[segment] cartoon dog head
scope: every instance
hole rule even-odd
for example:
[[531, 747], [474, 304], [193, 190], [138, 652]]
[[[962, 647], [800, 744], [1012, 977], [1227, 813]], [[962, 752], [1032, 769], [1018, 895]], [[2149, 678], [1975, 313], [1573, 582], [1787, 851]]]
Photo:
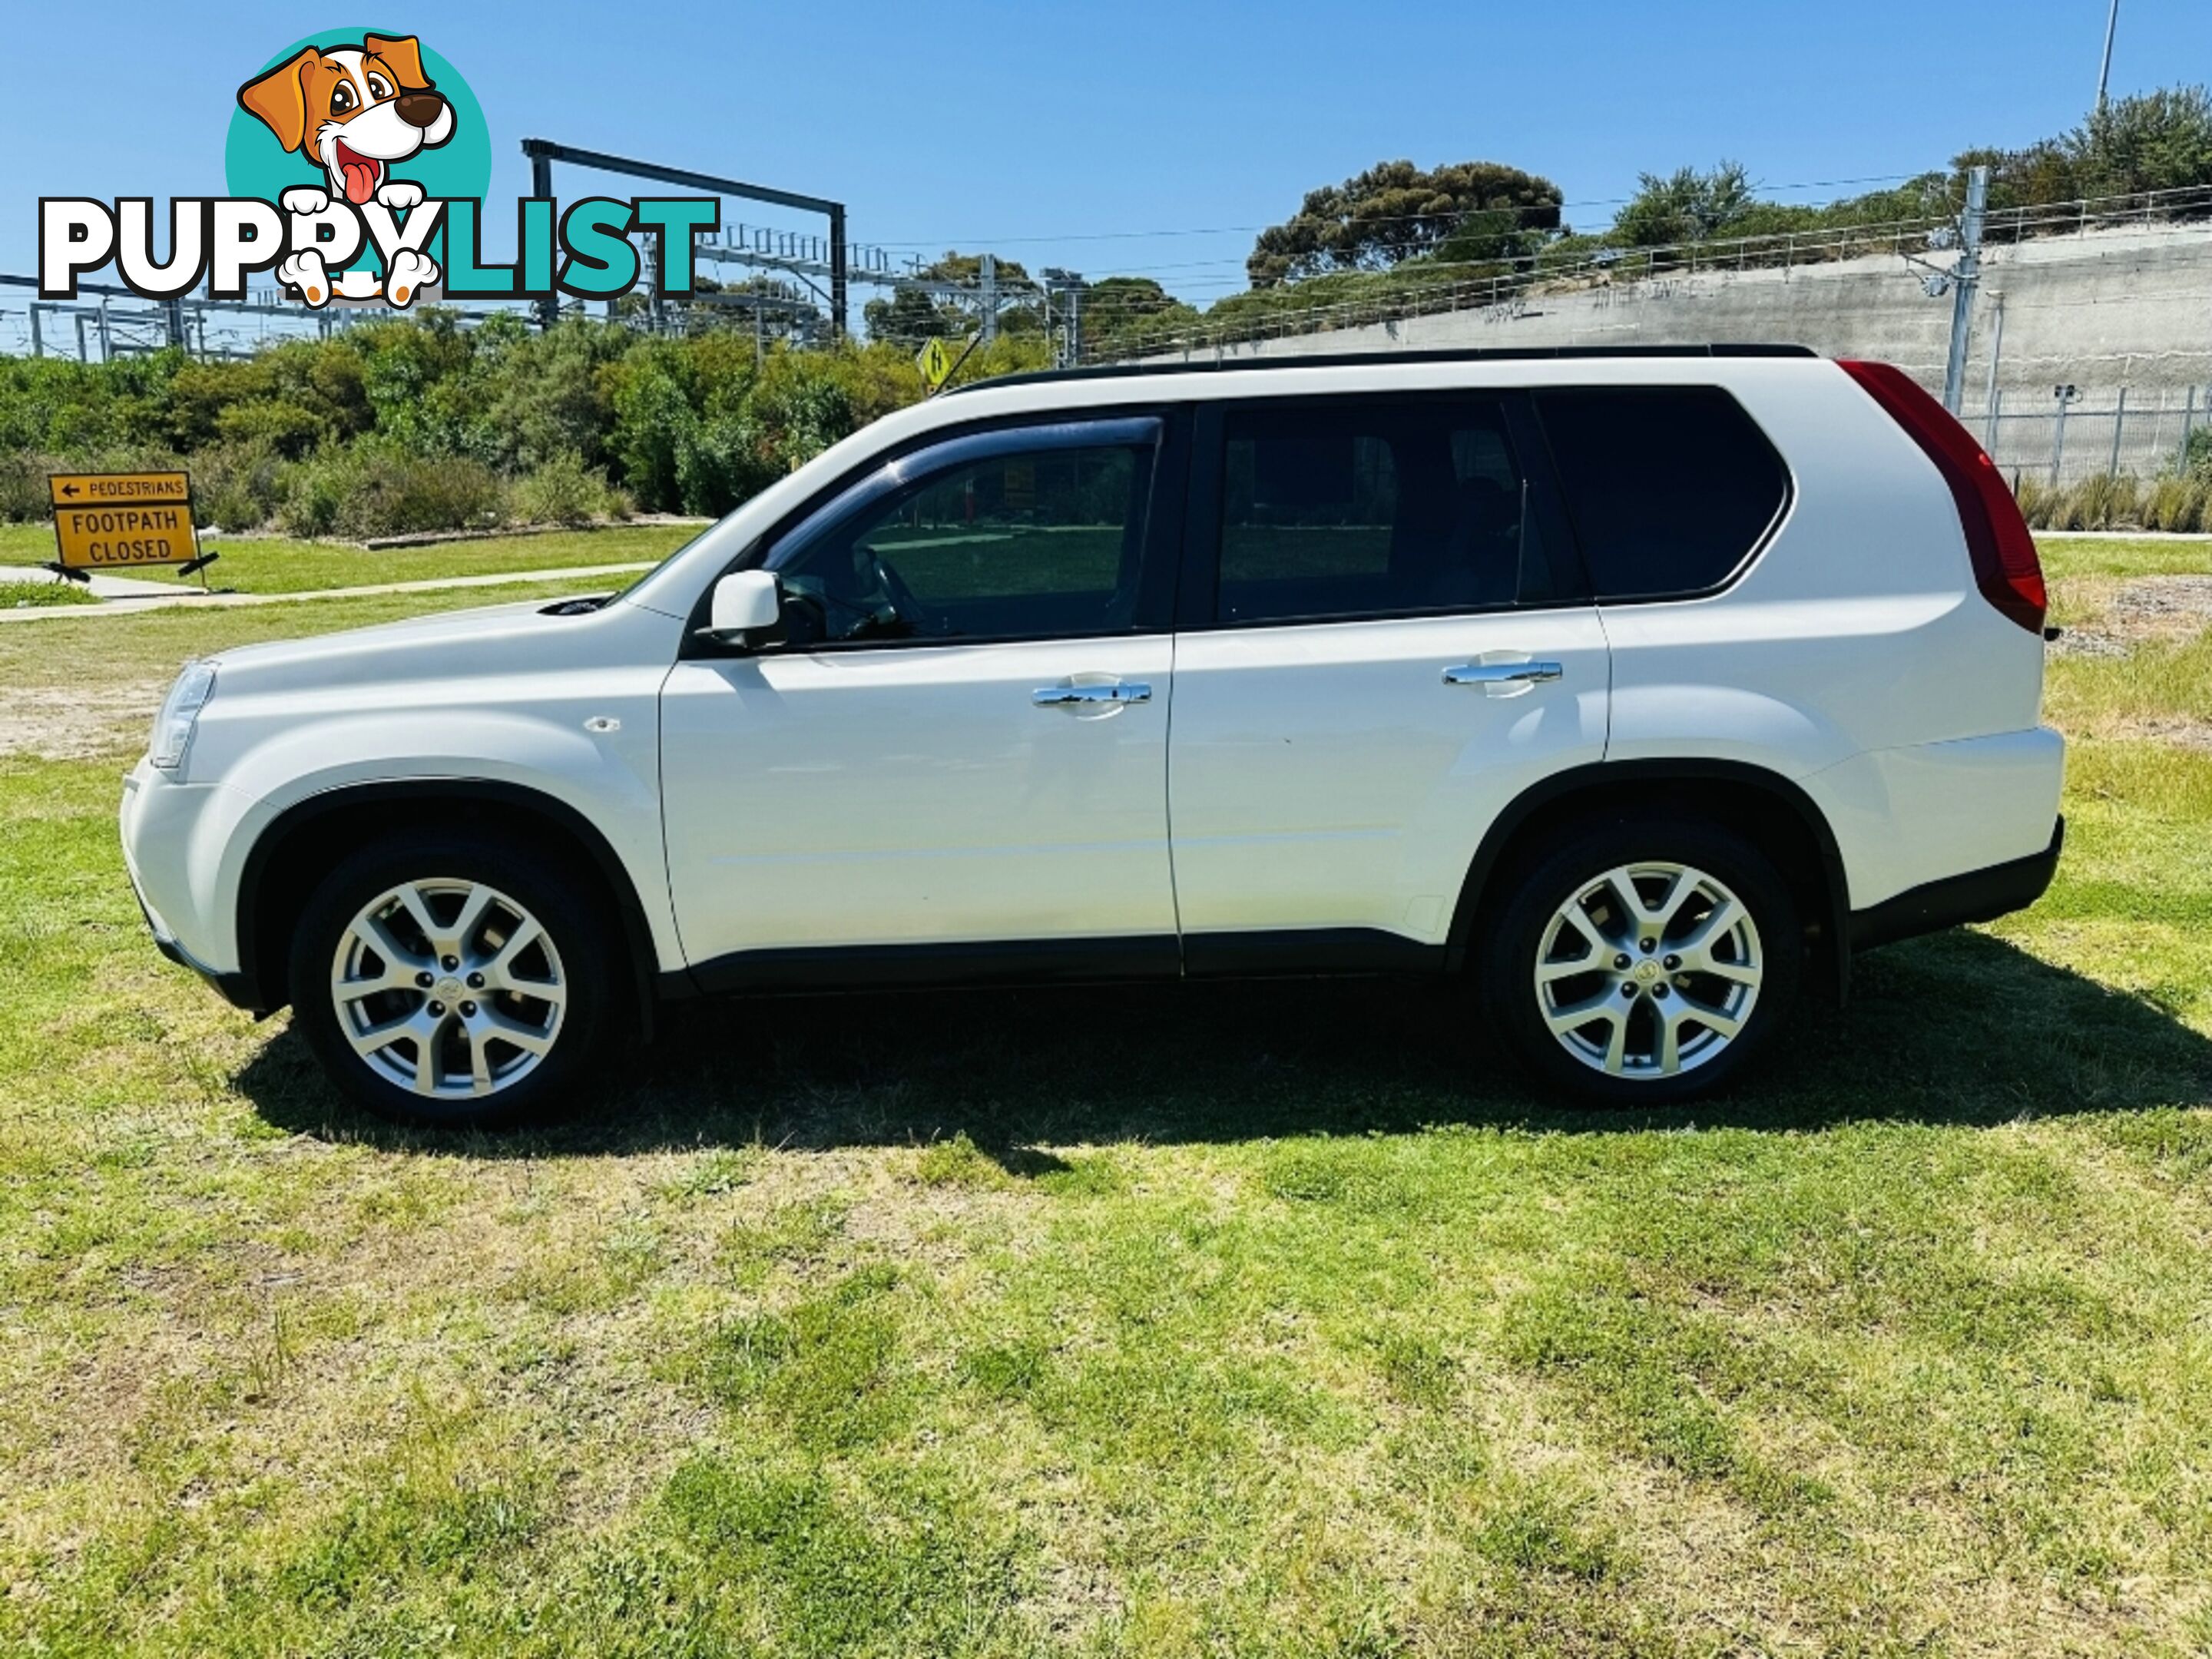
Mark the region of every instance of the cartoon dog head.
[[331, 192], [358, 206], [372, 199], [392, 163], [447, 142], [455, 128], [453, 106], [424, 74], [417, 38], [367, 35], [361, 46], [306, 47], [295, 57], [239, 88], [239, 104], [269, 127], [287, 151], [311, 155], [323, 166]]

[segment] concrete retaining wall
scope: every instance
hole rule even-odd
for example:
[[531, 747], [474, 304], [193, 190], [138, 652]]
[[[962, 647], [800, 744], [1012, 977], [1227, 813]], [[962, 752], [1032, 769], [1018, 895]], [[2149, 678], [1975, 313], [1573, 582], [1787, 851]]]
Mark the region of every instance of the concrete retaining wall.
[[[2178, 451], [2185, 423], [2212, 424], [2212, 225], [2100, 230], [1988, 249], [1962, 399], [1967, 418], [2008, 468], [2047, 469], [2061, 447], [2060, 471], [2069, 478], [2112, 465], [2116, 428], [2122, 469], [2153, 473]], [[1177, 354], [1236, 360], [1390, 348], [1668, 344], [1747, 341], [1802, 343], [1829, 356], [1884, 358], [1940, 391], [1948, 343], [1952, 300], [1924, 294], [1920, 274], [1899, 257], [1883, 256], [1819, 264], [1664, 276], [1528, 296], [1496, 306]], [[2059, 443], [2052, 387], [2062, 382], [2081, 389]], [[1990, 356], [1998, 349], [1996, 421], [1990, 421]]]

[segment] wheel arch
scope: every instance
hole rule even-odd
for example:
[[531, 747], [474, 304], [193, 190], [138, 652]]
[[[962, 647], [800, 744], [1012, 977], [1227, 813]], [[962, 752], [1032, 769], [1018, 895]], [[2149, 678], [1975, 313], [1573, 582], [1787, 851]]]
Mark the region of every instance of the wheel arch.
[[354, 784], [310, 795], [282, 811], [257, 837], [240, 869], [236, 918], [242, 1000], [269, 1012], [285, 1003], [284, 968], [293, 927], [316, 881], [340, 859], [398, 823], [400, 811], [434, 803], [457, 810], [463, 821], [540, 837], [550, 836], [593, 877], [617, 921], [643, 1035], [650, 1036], [660, 973], [648, 921], [630, 874], [604, 834], [574, 806], [539, 790], [495, 780], [439, 778]]
[[1780, 775], [1753, 764], [1721, 760], [1683, 759], [1596, 763], [1554, 774], [1526, 790], [1495, 818], [1473, 858], [1448, 936], [1448, 967], [1455, 972], [1466, 966], [1476, 938], [1521, 870], [1558, 829], [1574, 820], [1610, 813], [1642, 817], [1662, 804], [1745, 832], [1775, 860], [1804, 917], [1808, 986], [1841, 1003], [1848, 994], [1850, 968], [1849, 889], [1840, 848], [1823, 812], [1802, 788]]

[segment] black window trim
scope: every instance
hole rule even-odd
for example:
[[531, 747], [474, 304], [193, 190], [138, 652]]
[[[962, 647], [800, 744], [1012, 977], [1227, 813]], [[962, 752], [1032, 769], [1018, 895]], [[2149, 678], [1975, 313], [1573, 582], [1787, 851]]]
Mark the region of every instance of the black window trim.
[[1559, 473], [1551, 451], [1549, 428], [1544, 425], [1539, 400], [1547, 392], [1711, 392], [1728, 398], [1774, 459], [1783, 479], [1783, 491], [1771, 518], [1738, 561], [1719, 580], [1707, 586], [1647, 594], [1608, 597], [1599, 595], [1583, 553], [1580, 530], [1575, 526], [1565, 489], [1555, 483], [1555, 495], [1572, 532], [1585, 592], [1591, 595], [1589, 603], [1601, 609], [1659, 604], [1680, 604], [1714, 599], [1727, 593], [1759, 562], [1791, 514], [1798, 495], [1796, 475], [1786, 453], [1730, 387], [1711, 380], [1656, 383], [1617, 383], [1564, 382], [1527, 388], [1528, 416], [1543, 443], [1546, 462], [1556, 481]]
[[[1588, 607], [1592, 603], [1580, 545], [1565, 507], [1549, 448], [1524, 387], [1473, 386], [1276, 395], [1205, 401], [1198, 405], [1190, 447], [1188, 504], [1182, 538], [1182, 568], [1176, 619], [1177, 632], [1208, 632], [1528, 614]], [[1437, 606], [1228, 620], [1218, 617], [1222, 527], [1220, 514], [1226, 465], [1225, 428], [1231, 413], [1322, 405], [1348, 408], [1465, 402], [1477, 398], [1501, 404], [1552, 570], [1555, 592], [1547, 600], [1481, 605]]]
[[[1172, 633], [1184, 514], [1181, 506], [1189, 470], [1190, 405], [1149, 401], [1140, 404], [1026, 411], [933, 428], [870, 456], [801, 501], [736, 554], [704, 585], [687, 624], [679, 661], [930, 648], [945, 650], [1063, 641], [1135, 639]], [[1076, 633], [1054, 632], [969, 638], [934, 636], [813, 642], [787, 648], [780, 643], [735, 644], [705, 635], [714, 586], [723, 577], [742, 569], [765, 568], [799, 531], [874, 499], [859, 494], [883, 478], [886, 493], [921, 475], [896, 476], [902, 466], [922, 455], [975, 445], [952, 465], [1019, 450], [1030, 435], [1042, 430], [1066, 434], [1139, 422], [1150, 422], [1156, 428], [1135, 618], [1127, 629]], [[1073, 434], [1050, 447], [1084, 447]]]

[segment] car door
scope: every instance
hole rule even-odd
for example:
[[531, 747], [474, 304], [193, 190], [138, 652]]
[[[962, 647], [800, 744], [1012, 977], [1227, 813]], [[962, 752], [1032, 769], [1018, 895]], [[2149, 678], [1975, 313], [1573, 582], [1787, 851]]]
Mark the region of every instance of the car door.
[[1137, 973], [1177, 971], [1164, 792], [1176, 513], [1154, 511], [1155, 497], [1181, 503], [1182, 447], [1162, 416], [1143, 414], [972, 431], [900, 456], [858, 478], [830, 504], [771, 540], [757, 560], [780, 580], [783, 640], [756, 649], [687, 651], [664, 688], [662, 727], [665, 832], [675, 910], [693, 973], [709, 987], [1113, 969]]
[[1603, 758], [1610, 662], [1600, 618], [1582, 598], [1569, 536], [1525, 403], [1517, 394], [1424, 392], [1401, 396], [1261, 400], [1208, 409], [1198, 421], [1179, 622], [1170, 792], [1174, 865], [1187, 966], [1191, 972], [1413, 963], [1443, 949], [1478, 843], [1503, 807], [1550, 772]]

